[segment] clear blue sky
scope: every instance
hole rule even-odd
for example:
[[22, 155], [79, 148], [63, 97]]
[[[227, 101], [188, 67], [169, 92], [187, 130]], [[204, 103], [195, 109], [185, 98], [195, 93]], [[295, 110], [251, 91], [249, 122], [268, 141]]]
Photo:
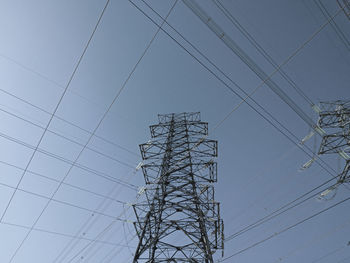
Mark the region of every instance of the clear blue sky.
[[[108, 113], [71, 170], [69, 168], [119, 91], [158, 28], [127, 0], [111, 0], [87, 50], [22, 180], [0, 225], [0, 262], [12, 262], [16, 263], [41, 262], [130, 262], [137, 243], [133, 226], [130, 222], [136, 220], [129, 204], [135, 202], [137, 188], [145, 185], [141, 171], [134, 172], [140, 160], [138, 145], [150, 139], [148, 126], [157, 123], [157, 113], [200, 111], [203, 121], [209, 122], [209, 137], [219, 140], [218, 181], [216, 185], [216, 200], [220, 202], [226, 237], [331, 178], [329, 174], [316, 163], [303, 172], [298, 170], [310, 158], [244, 103], [218, 127], [213, 129], [241, 100], [162, 31], [157, 36]], [[105, 3], [101, 0], [51, 1], [37, 0], [31, 1], [1, 0], [0, 17], [0, 212], [4, 211], [43, 132], [74, 70]], [[339, 8], [335, 0], [264, 1], [220, 0], [223, 4], [278, 64], [282, 63], [328, 20], [320, 10], [321, 3], [330, 14], [335, 14]], [[226, 261], [239, 263], [312, 262], [333, 263], [350, 256], [350, 247], [345, 247], [350, 238], [350, 203], [345, 203]], [[350, 66], [350, 22], [344, 13], [340, 12], [335, 18], [336, 26], [328, 25], [282, 68], [313, 102], [349, 98]], [[255, 89], [262, 81], [236, 56], [179, 0], [167, 21], [248, 93]], [[225, 255], [229, 256], [349, 196], [350, 190], [341, 185], [334, 199], [320, 202], [314, 198], [261, 226], [225, 243]], [[310, 131], [307, 125], [277, 96], [266, 86], [262, 86], [252, 97], [301, 140]], [[210, 0], [197, 0], [198, 4], [218, 23], [268, 75], [274, 70]], [[300, 107], [316, 121], [317, 117], [310, 107], [280, 75], [276, 74], [273, 79]], [[149, 4], [164, 17], [175, 1], [147, 0]], [[164, 29], [183, 44], [220, 77], [228, 81], [165, 24]], [[338, 173], [342, 170], [345, 162], [334, 156], [328, 156], [322, 159]], [[139, 0], [133, 1], [159, 24], [160, 19]], [[124, 218], [127, 222], [115, 221], [99, 239], [104, 242], [90, 243], [113, 221], [113, 217]], [[321, 138], [314, 137], [306, 145], [316, 152]], [[36, 224], [34, 223], [53, 194], [53, 198]], [[339, 28], [346, 38], [341, 40], [334, 28]], [[339, 248], [334, 254], [319, 261], [317, 259]], [[32, 226], [34, 227], [20, 248], [16, 251]], [[92, 214], [93, 209], [104, 215]], [[66, 174], [63, 184], [55, 191]], [[71, 239], [77, 235], [82, 239]]]

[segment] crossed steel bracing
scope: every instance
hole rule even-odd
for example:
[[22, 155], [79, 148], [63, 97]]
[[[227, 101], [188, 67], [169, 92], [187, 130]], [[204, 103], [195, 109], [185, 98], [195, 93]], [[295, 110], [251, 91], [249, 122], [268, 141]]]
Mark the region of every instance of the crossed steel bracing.
[[323, 154], [342, 153], [346, 161], [345, 167], [343, 171], [339, 176], [338, 183], [350, 182], [350, 161], [348, 157], [350, 153], [350, 101], [339, 101], [325, 102], [321, 102], [321, 108], [322, 110], [319, 114], [319, 127], [323, 129], [327, 132], [327, 135], [323, 136], [321, 144], [319, 151], [319, 154]]
[[137, 220], [134, 224], [139, 240], [133, 262], [213, 262], [213, 255], [217, 249], [223, 249], [223, 222], [220, 218], [220, 210], [219, 203], [214, 200], [214, 189], [212, 185], [217, 179], [217, 166], [213, 159], [217, 156], [217, 141], [206, 138], [208, 134], [208, 123], [200, 121], [200, 113], [189, 113], [158, 115], [160, 123], [150, 126], [152, 140], [140, 145], [141, 154], [144, 161], [142, 168], [146, 184], [146, 201], [133, 205]]

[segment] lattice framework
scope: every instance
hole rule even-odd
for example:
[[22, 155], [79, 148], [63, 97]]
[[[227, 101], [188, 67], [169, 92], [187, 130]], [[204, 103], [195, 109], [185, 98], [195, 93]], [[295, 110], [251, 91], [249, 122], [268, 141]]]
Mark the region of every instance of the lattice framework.
[[350, 162], [349, 158], [350, 150], [350, 101], [336, 100], [338, 101], [324, 102], [320, 103], [322, 111], [319, 114], [319, 119], [318, 123], [319, 127], [325, 130], [327, 134], [323, 136], [319, 151], [319, 154], [329, 154], [338, 153], [342, 155], [346, 159], [346, 163], [343, 171], [339, 176], [338, 183], [350, 182]]
[[213, 184], [217, 179], [217, 165], [214, 160], [217, 155], [217, 141], [208, 139], [208, 123], [200, 121], [200, 113], [167, 114], [158, 116], [159, 123], [150, 127], [152, 140], [140, 145], [141, 154], [144, 163], [142, 168], [146, 185], [146, 201], [134, 205], [137, 221], [134, 225], [139, 239], [133, 262], [213, 262], [213, 255], [217, 249], [223, 249], [223, 222], [220, 216], [220, 204], [215, 201]]

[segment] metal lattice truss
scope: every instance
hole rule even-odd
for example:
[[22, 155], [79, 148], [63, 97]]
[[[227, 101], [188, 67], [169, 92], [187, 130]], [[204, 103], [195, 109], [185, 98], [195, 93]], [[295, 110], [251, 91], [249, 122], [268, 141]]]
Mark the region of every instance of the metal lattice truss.
[[347, 153], [349, 153], [350, 147], [349, 149], [350, 136], [349, 134], [345, 134], [342, 132], [338, 132], [340, 133], [336, 133], [328, 135], [323, 136], [323, 137], [319, 153], [320, 154], [338, 153], [340, 149]]
[[216, 250], [223, 249], [223, 222], [220, 218], [220, 204], [214, 200], [214, 189], [212, 184], [217, 178], [217, 166], [213, 159], [217, 156], [217, 141], [206, 139], [208, 132], [208, 124], [200, 121], [200, 113], [183, 113], [181, 114], [173, 114], [159, 115], [159, 124], [150, 126], [152, 140], [140, 145], [141, 154], [144, 161], [142, 168], [146, 184], [146, 201], [134, 205], [137, 221], [134, 225], [139, 239], [133, 262], [213, 262], [213, 255]]
[[340, 151], [349, 152], [350, 134], [350, 101], [336, 101], [332, 102], [322, 102], [321, 105], [322, 110], [319, 114], [319, 121], [318, 123], [319, 127], [325, 130], [327, 134], [323, 138], [319, 152], [319, 154], [336, 153]]
[[[338, 153], [342, 155], [345, 159], [349, 159], [348, 155], [350, 152], [350, 101], [341, 101], [337, 101], [329, 102], [321, 102], [321, 108], [322, 110], [319, 114], [319, 121], [318, 123], [319, 127], [325, 130], [327, 134], [323, 136], [319, 151], [319, 154], [325, 154]], [[349, 160], [347, 160], [345, 168], [343, 172], [339, 176], [339, 182], [341, 183], [349, 181]]]

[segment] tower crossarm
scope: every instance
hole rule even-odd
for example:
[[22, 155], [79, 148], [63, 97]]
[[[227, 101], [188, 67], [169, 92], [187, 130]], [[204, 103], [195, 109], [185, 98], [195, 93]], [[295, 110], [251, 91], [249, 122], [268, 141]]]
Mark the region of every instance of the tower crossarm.
[[322, 102], [320, 104], [322, 109], [319, 114], [319, 119], [318, 123], [320, 128], [324, 129], [325, 133], [322, 138], [318, 154], [338, 154], [344, 158], [346, 163], [345, 167], [342, 173], [338, 177], [338, 183], [344, 183], [349, 181], [350, 138], [350, 101], [340, 100], [336, 100], [338, 101]]

